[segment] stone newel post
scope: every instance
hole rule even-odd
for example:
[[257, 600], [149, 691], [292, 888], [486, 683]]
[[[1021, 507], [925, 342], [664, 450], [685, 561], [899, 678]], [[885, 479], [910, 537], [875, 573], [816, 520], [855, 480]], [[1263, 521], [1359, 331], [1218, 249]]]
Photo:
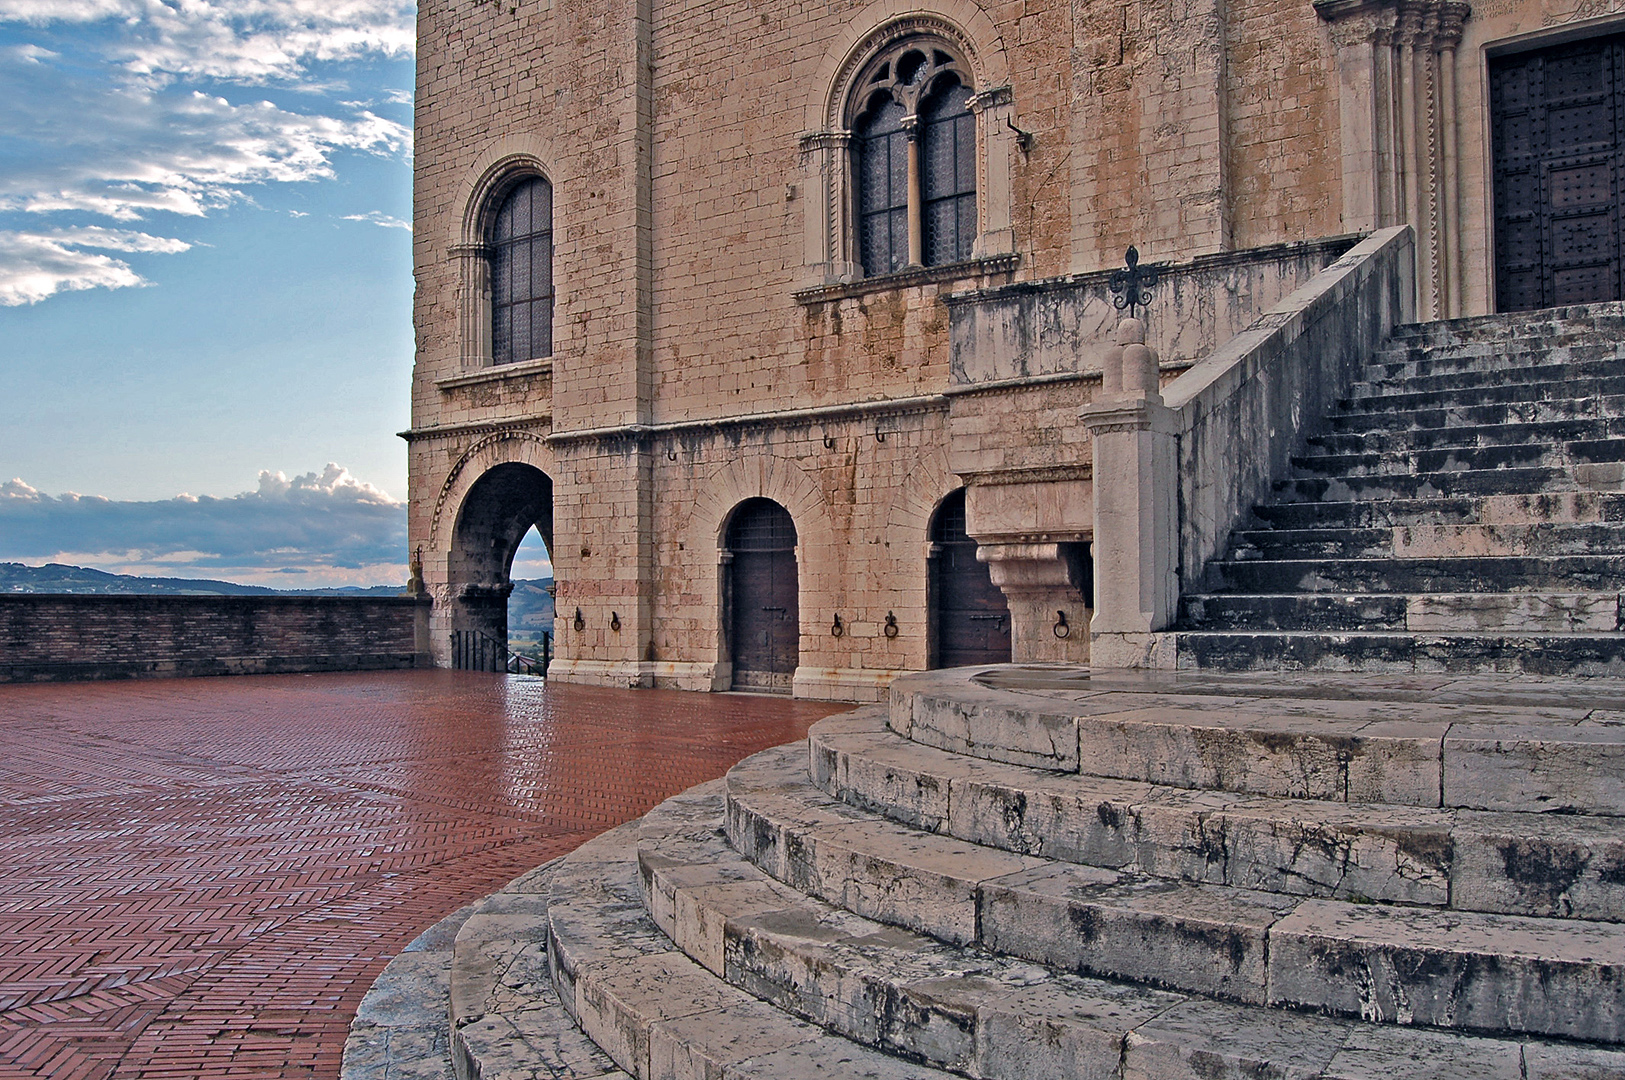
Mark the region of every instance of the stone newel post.
[[1176, 540], [1177, 510], [1175, 413], [1164, 405], [1159, 390], [1157, 355], [1145, 343], [1145, 323], [1129, 317], [1118, 322], [1116, 344], [1107, 354], [1101, 398], [1087, 405], [1080, 414], [1093, 442], [1095, 606], [1091, 627], [1090, 665], [1096, 667], [1168, 666], [1156, 653], [1175, 617], [1178, 600]]

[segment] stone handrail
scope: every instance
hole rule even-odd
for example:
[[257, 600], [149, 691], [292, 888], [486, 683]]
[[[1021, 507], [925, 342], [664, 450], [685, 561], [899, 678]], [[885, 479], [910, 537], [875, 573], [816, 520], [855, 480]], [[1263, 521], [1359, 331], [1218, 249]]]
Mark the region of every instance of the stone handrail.
[[1135, 392], [1131, 379], [1120, 396], [1104, 396], [1083, 411], [1094, 442], [1096, 599], [1090, 664], [1104, 666], [1169, 666], [1175, 659], [1161, 634], [1175, 619], [1180, 588], [1199, 588], [1207, 565], [1224, 551], [1234, 528], [1290, 468], [1290, 462], [1393, 327], [1414, 318], [1414, 241], [1408, 225], [1375, 232], [1251, 324], [1157, 393]]

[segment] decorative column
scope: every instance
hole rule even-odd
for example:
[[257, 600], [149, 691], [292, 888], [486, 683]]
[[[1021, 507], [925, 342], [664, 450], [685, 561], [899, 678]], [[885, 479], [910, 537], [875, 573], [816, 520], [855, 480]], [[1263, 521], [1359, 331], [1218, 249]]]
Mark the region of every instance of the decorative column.
[[464, 369], [491, 366], [491, 312], [490, 251], [484, 244], [462, 244], [451, 247], [451, 254], [459, 262], [460, 278], [457, 296], [460, 362]]
[[1079, 413], [1093, 444], [1095, 605], [1091, 628], [1090, 663], [1092, 667], [1172, 667], [1171, 639], [1161, 632], [1170, 628], [1177, 614], [1177, 433], [1175, 413], [1164, 405], [1158, 389], [1157, 354], [1145, 344], [1145, 323], [1133, 317], [1118, 322], [1115, 347], [1107, 353], [1102, 396]]
[[1013, 95], [1009, 85], [979, 91], [969, 99], [968, 105], [976, 119], [977, 161], [977, 238], [972, 253], [974, 257], [983, 258], [1009, 254], [1015, 250], [1014, 235], [1011, 223], [1011, 177], [1010, 160], [1013, 143], [1027, 153], [1032, 137], [1015, 126]]
[[1455, 51], [1471, 8], [1458, 0], [1315, 0], [1314, 9], [1329, 24], [1337, 62], [1342, 138], [1344, 225], [1353, 232], [1410, 223], [1417, 240], [1417, 317], [1423, 319], [1447, 318], [1461, 313], [1459, 141], [1455, 103]]
[[805, 249], [807, 253], [808, 286], [854, 281], [860, 276], [856, 260], [851, 257], [845, 238], [851, 235], [851, 133], [842, 129], [805, 134], [799, 142], [803, 156]]

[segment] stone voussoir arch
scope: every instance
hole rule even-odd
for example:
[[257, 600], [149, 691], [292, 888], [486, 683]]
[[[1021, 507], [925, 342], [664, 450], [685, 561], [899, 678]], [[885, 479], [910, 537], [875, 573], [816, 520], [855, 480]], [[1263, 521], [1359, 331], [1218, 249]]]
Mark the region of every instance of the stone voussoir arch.
[[532, 432], [510, 430], [495, 432], [478, 438], [461, 454], [449, 471], [439, 490], [429, 530], [429, 550], [436, 552], [449, 551], [452, 530], [474, 484], [491, 469], [499, 465], [513, 463], [530, 465], [550, 477], [554, 476], [555, 463], [552, 451], [544, 436]]
[[[814, 479], [789, 458], [765, 455], [731, 461], [707, 476], [689, 519], [684, 538], [695, 552], [720, 552], [730, 514], [746, 499], [758, 497], [774, 500], [789, 512], [796, 527], [800, 567], [798, 573], [805, 589], [807, 582], [828, 576], [826, 545], [808, 542], [808, 537], [832, 535], [832, 526], [824, 496]], [[698, 583], [713, 610], [718, 602], [716, 575], [698, 574]]]
[[460, 180], [454, 205], [462, 208], [461, 214], [456, 220], [456, 233], [448, 239], [453, 246], [484, 244], [488, 220], [494, 205], [493, 195], [519, 175], [541, 175], [554, 185], [555, 216], [558, 216], [560, 202], [567, 199], [569, 193], [562, 191], [555, 164], [559, 159], [551, 143], [541, 136], [527, 133], [505, 136], [494, 140], [482, 150]]

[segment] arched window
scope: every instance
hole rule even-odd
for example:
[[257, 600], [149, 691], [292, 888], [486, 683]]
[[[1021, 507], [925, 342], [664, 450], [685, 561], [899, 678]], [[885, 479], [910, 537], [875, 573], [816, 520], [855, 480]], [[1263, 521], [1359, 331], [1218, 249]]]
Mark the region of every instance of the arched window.
[[866, 275], [886, 274], [911, 266], [937, 265], [970, 259], [977, 230], [975, 120], [969, 105], [973, 94], [969, 69], [944, 43], [928, 38], [908, 38], [876, 55], [857, 81], [851, 121], [859, 258]]
[[552, 352], [552, 324], [554, 295], [552, 265], [552, 193], [550, 183], [542, 177], [530, 177], [508, 191], [492, 221], [487, 243], [490, 251], [491, 313], [491, 358], [496, 365], [550, 356]]

